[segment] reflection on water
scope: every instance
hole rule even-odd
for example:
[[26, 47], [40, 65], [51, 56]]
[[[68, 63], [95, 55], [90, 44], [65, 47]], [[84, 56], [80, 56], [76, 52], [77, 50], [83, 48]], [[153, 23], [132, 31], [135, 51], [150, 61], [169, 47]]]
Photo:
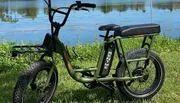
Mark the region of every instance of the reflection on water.
[[[29, 18], [34, 19], [37, 17], [39, 9], [40, 9], [37, 4], [38, 4], [37, 1], [39, 0], [34, 0], [29, 4], [28, 4], [29, 2], [21, 0], [15, 0], [18, 2], [13, 2], [9, 0], [1, 0], [0, 9], [0, 18], [2, 22], [9, 22], [13, 23], [14, 22], [18, 22], [18, 18], [15, 16], [18, 14], [25, 18]], [[99, 3], [99, 1], [97, 0], [94, 2], [98, 2], [99, 6], [98, 4], [97, 9], [106, 14], [112, 11], [124, 12], [128, 10], [134, 10], [139, 11], [146, 12], [146, 7], [145, 7], [146, 2], [145, 0], [143, 1], [140, 0], [139, 2], [138, 0], [136, 1], [130, 0], [130, 2], [118, 2], [117, 4], [113, 3], [112, 4], [108, 2], [105, 0], [104, 1]], [[153, 8], [161, 10], [165, 10], [167, 9], [171, 11], [175, 10], [180, 9], [180, 1], [164, 1], [159, 2], [153, 2]], [[48, 14], [46, 13], [48, 12], [46, 7], [44, 7], [44, 14]], [[20, 5], [26, 5], [24, 6], [17, 7]], [[17, 3], [17, 5], [14, 5], [14, 3]], [[19, 1], [24, 3], [19, 3]], [[113, 1], [116, 2], [118, 1]]]
[[180, 9], [180, 1], [171, 1], [167, 2], [162, 2], [154, 3], [153, 6], [154, 8], [162, 10], [166, 10], [167, 9], [171, 11], [175, 10]]
[[37, 17], [38, 12], [38, 8], [34, 7], [30, 7], [30, 8], [23, 9], [19, 9], [18, 8], [17, 13], [23, 16], [24, 17], [34, 19]]
[[[179, 37], [180, 27], [179, 15], [180, 13], [180, 0], [152, 0], [152, 8], [151, 5], [151, 0], [82, 0], [82, 2], [89, 2], [94, 3], [98, 6], [93, 11], [93, 13], [88, 13], [84, 15], [84, 12], [77, 13], [78, 15], [74, 15], [70, 18], [71, 24], [67, 24], [67, 27], [63, 33], [73, 34], [80, 35], [85, 42], [88, 39], [82, 34], [87, 31], [88, 38], [94, 38], [94, 36], [90, 37], [89, 33], [100, 34], [96, 30], [100, 25], [108, 23], [116, 23], [119, 25], [127, 25], [139, 23], [146, 23], [153, 22], [157, 23], [161, 25], [162, 33], [166, 33], [171, 36], [175, 37]], [[39, 33], [45, 34], [49, 29], [49, 25], [47, 17], [48, 11], [47, 7], [43, 1], [44, 0], [0, 0], [0, 43], [2, 38], [6, 38], [10, 40], [30, 39], [25, 35], [29, 34], [34, 36]], [[74, 0], [68, 0], [64, 1], [60, 0], [52, 0], [54, 8], [61, 6], [68, 6], [76, 1]], [[92, 18], [96, 21], [89, 20], [89, 18]], [[12, 37], [8, 36], [9, 34], [14, 36]], [[64, 39], [68, 38], [68, 36], [65, 36]], [[32, 31], [36, 31], [33, 35]], [[30, 31], [28, 33], [23, 31]], [[81, 22], [77, 21], [81, 20]], [[21, 36], [17, 35], [21, 34]], [[87, 28], [84, 27], [87, 26]]]
[[99, 10], [106, 14], [107, 13], [108, 13], [115, 10], [116, 11], [120, 12], [124, 12], [130, 9], [131, 10], [136, 10], [137, 11], [142, 10], [143, 12], [147, 11], [145, 9], [145, 1], [140, 1], [142, 2], [135, 2], [121, 3], [115, 5], [109, 4], [106, 3], [102, 5], [97, 7]]
[[21, 7], [18, 6], [21, 5], [23, 4], [16, 5], [13, 4], [17, 2], [13, 2], [5, 0], [3, 4], [3, 1], [2, 4], [0, 6], [0, 18], [2, 22], [12, 22], [10, 23], [18, 22], [18, 18], [16, 17], [18, 14], [25, 18], [29, 18], [34, 19], [37, 17], [39, 8], [38, 7], [36, 4], [37, 3], [32, 3], [33, 5], [33, 7], [29, 6], [29, 4], [28, 3], [30, 2], [24, 2], [23, 5], [25, 5], [27, 6]]
[[0, 17], [1, 21], [6, 22], [12, 22], [10, 23], [15, 22], [19, 21], [18, 20], [15, 16], [14, 18], [13, 15], [15, 12], [11, 11], [10, 13], [8, 7], [9, 6], [4, 5], [2, 6], [0, 6]]

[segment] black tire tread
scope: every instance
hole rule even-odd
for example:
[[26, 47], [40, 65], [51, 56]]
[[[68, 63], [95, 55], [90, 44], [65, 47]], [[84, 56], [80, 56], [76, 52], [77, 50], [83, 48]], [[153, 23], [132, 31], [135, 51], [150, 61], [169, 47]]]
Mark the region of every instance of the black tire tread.
[[[22, 103], [21, 97], [23, 96], [23, 92], [26, 87], [28, 84], [30, 80], [36, 73], [42, 69], [42, 67], [46, 67], [51, 65], [52, 64], [48, 61], [40, 60], [42, 61], [38, 61], [29, 66], [26, 71], [25, 70], [19, 78], [14, 89], [13, 94], [13, 103]], [[54, 69], [56, 72], [57, 74], [57, 69]]]
[[[162, 81], [159, 86], [158, 88], [153, 94], [143, 98], [134, 97], [130, 95], [125, 91], [123, 87], [124, 85], [123, 83], [125, 82], [116, 82], [118, 88], [120, 92], [120, 93], [124, 95], [126, 99], [134, 100], [143, 99], [151, 99], [161, 88], [165, 78], [165, 72], [164, 65], [161, 59], [154, 51], [150, 51], [150, 56], [152, 56], [157, 59], [161, 66], [162, 70], [162, 77], [161, 81]], [[128, 52], [126, 55], [127, 57], [127, 59], [131, 59], [135, 56], [138, 54], [141, 55], [143, 55], [147, 53], [148, 49], [144, 48], [137, 48], [133, 50]], [[124, 72], [125, 66], [124, 68], [124, 64], [121, 65], [120, 64], [116, 71], [116, 75], [120, 77], [123, 77], [123, 73], [121, 72]], [[134, 55], [135, 53], [136, 55]]]

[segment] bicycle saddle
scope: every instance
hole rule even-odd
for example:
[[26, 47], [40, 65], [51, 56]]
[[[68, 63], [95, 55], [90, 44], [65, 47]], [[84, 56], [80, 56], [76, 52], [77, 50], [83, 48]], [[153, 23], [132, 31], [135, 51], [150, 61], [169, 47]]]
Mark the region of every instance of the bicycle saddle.
[[101, 31], [103, 31], [110, 30], [108, 31], [120, 30], [120, 26], [115, 24], [109, 24], [107, 25], [103, 25], [99, 27], [100, 32]]
[[160, 25], [158, 24], [141, 24], [137, 25], [132, 25], [120, 27], [122, 28], [119, 30], [115, 30], [114, 35], [116, 36], [127, 37], [131, 36], [142, 35], [147, 34], [145, 35], [156, 33], [160, 33]]

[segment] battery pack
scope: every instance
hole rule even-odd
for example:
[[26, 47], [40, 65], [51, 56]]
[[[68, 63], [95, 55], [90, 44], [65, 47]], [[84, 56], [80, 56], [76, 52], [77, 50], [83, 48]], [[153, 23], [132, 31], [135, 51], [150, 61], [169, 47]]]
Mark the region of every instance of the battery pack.
[[104, 49], [104, 53], [99, 56], [103, 56], [102, 63], [101, 64], [100, 71], [99, 75], [102, 77], [107, 76], [109, 74], [113, 59], [115, 50], [115, 46], [114, 43], [109, 43], [105, 44], [106, 45], [102, 48]]

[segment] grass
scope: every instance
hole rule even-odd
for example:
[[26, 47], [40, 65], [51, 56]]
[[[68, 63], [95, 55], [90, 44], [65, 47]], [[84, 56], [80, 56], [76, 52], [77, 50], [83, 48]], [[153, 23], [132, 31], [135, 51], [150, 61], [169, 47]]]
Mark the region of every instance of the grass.
[[[166, 72], [166, 76], [165, 81], [161, 89], [158, 94], [153, 97], [152, 100], [145, 101], [136, 101], [139, 103], [176, 103], [180, 102], [180, 87], [179, 89], [180, 83], [180, 39], [171, 39], [165, 36], [162, 37], [158, 36], [155, 41], [153, 45], [153, 50], [160, 56], [164, 63]], [[18, 78], [21, 74], [28, 66], [30, 64], [34, 61], [38, 60], [39, 55], [35, 54], [24, 54], [14, 58], [10, 56], [10, 49], [15, 43], [4, 42], [0, 44], [0, 92], [1, 94], [0, 99], [0, 103], [12, 103], [12, 97], [13, 89]], [[81, 83], [77, 82], [70, 77], [64, 65], [60, 56], [56, 54], [57, 66], [59, 74], [59, 78], [58, 87], [54, 96], [52, 100], [55, 103], [82, 103], [86, 102], [97, 103], [105, 102], [102, 100], [105, 98], [106, 92], [103, 88], [97, 88], [90, 90], [85, 88]], [[98, 60], [99, 50], [100, 44], [96, 42], [92, 44], [77, 45], [75, 50], [80, 58], [78, 58], [74, 55], [70, 48], [70, 52], [72, 55], [73, 63], [78, 64], [83, 67], [89, 67], [96, 66], [97, 58]], [[126, 51], [131, 50], [140, 46], [140, 39], [128, 39], [123, 41]], [[124, 100], [116, 89], [116, 94], [115, 103], [120, 102], [131, 103], [135, 103], [132, 101]], [[115, 62], [113, 62], [113, 68], [117, 67], [116, 66], [117, 60], [115, 57]], [[82, 58], [80, 57], [84, 57], [82, 62]]]

